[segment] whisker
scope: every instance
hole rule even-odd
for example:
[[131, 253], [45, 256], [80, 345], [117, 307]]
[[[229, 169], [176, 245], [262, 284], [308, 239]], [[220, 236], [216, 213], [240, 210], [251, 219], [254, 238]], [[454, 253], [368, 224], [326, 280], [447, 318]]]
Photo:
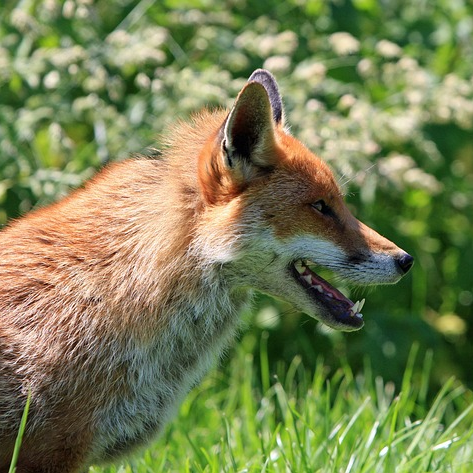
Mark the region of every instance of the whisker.
[[[376, 166], [376, 163], [374, 163], [366, 169], [357, 171], [353, 176], [349, 177], [344, 181], [339, 181], [339, 184], [342, 188], [346, 186], [352, 181], [357, 178], [360, 174], [365, 173], [369, 173], [372, 169], [372, 168]], [[343, 174], [341, 178], [346, 177]]]

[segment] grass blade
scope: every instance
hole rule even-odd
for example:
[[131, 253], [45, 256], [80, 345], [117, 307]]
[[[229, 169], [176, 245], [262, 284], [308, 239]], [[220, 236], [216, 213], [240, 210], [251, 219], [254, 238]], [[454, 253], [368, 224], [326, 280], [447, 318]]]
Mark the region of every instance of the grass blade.
[[27, 420], [30, 404], [31, 396], [31, 392], [28, 392], [28, 394], [19, 429], [15, 445], [11, 463], [9, 470], [9, 473], [13, 473], [15, 472], [23, 437], [26, 427]]

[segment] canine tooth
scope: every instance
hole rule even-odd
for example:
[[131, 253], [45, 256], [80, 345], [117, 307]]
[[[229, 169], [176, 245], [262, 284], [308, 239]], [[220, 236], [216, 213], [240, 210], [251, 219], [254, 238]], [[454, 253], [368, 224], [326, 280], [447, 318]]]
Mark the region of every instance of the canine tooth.
[[323, 289], [321, 285], [313, 285], [315, 286], [311, 286], [319, 292], [322, 293], [323, 291]]
[[359, 305], [357, 310], [359, 313], [362, 309], [365, 303], [365, 298], [363, 298], [359, 303]]
[[359, 306], [360, 302], [358, 301], [352, 306], [351, 310], [353, 314], [356, 314], [358, 311]]
[[299, 260], [294, 263], [294, 265], [295, 269], [301, 274], [305, 271], [305, 267], [302, 262], [302, 261]]

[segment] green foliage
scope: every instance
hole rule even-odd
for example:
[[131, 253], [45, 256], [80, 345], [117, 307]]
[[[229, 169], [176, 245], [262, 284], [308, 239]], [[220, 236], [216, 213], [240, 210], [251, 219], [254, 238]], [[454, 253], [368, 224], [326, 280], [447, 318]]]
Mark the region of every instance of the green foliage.
[[[400, 385], [410, 346], [417, 341], [422, 351], [434, 349], [433, 384], [444, 384], [453, 373], [472, 387], [473, 327], [471, 320], [473, 304], [473, 81], [473, 8], [467, 0], [438, 0], [434, 2], [353, 0], [332, 1], [312, 0], [232, 0], [224, 3], [201, 0], [112, 0], [104, 3], [86, 0], [4, 1], [0, 14], [0, 223], [55, 199], [80, 184], [107, 161], [142, 151], [172, 122], [205, 106], [229, 106], [249, 74], [257, 67], [267, 67], [277, 76], [285, 101], [287, 118], [295, 135], [331, 163], [338, 173], [357, 216], [413, 254], [417, 261], [412, 273], [398, 285], [369, 292], [364, 310], [366, 327], [362, 332], [347, 335], [325, 331], [282, 304], [261, 296], [255, 311], [256, 330], [269, 330], [268, 349], [271, 355], [265, 370], [265, 381], [283, 359], [290, 360], [298, 353], [306, 366], [317, 367], [316, 359], [323, 351], [327, 365], [336, 368], [346, 358], [355, 373], [364, 371], [363, 356], [369, 356], [373, 373]], [[366, 291], [345, 287], [348, 292]]]
[[[250, 333], [236, 350], [224, 372], [214, 372], [184, 402], [178, 419], [170, 425], [164, 437], [153, 446], [122, 467], [92, 468], [90, 473], [141, 472], [189, 472], [211, 473], [232, 472], [271, 473], [292, 471], [300, 473], [357, 472], [395, 472], [403, 473], [448, 472], [465, 473], [471, 471], [473, 454], [473, 416], [472, 393], [451, 379], [443, 386], [429, 406], [426, 400], [431, 363], [430, 355], [424, 359], [420, 379], [415, 380], [413, 368], [417, 350], [412, 350], [407, 367], [403, 369], [402, 389], [398, 394], [393, 384], [373, 377], [368, 364], [364, 374], [356, 377], [346, 361], [335, 372], [328, 374], [324, 363], [319, 359], [314, 370], [306, 370], [298, 356], [290, 364], [281, 363], [275, 375], [265, 380], [255, 369], [255, 360], [248, 352], [255, 341]], [[261, 355], [265, 359], [268, 353], [262, 348]]]

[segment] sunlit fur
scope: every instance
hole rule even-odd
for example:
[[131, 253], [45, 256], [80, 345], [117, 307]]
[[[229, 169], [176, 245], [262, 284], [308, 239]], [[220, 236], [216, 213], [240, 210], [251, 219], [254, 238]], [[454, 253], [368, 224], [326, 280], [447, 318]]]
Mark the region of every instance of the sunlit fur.
[[[31, 407], [17, 472], [83, 472], [89, 464], [111, 461], [158, 434], [189, 390], [224, 351], [238, 328], [241, 308], [249, 302], [252, 288], [280, 297], [312, 316], [334, 325], [288, 273], [288, 266], [294, 259], [308, 258], [358, 283], [395, 282], [400, 276], [393, 261], [403, 251], [360, 223], [348, 212], [329, 167], [285, 131], [283, 122], [274, 120], [267, 92], [257, 81], [244, 87], [232, 111], [204, 111], [188, 122], [176, 124], [165, 139], [161, 158], [136, 158], [108, 166], [82, 188], [56, 204], [34, 212], [14, 222], [0, 233], [0, 471], [7, 471], [26, 395], [31, 392]], [[309, 205], [322, 198], [337, 212], [340, 221], [333, 223]], [[280, 97], [271, 97], [272, 103], [280, 103]]]

